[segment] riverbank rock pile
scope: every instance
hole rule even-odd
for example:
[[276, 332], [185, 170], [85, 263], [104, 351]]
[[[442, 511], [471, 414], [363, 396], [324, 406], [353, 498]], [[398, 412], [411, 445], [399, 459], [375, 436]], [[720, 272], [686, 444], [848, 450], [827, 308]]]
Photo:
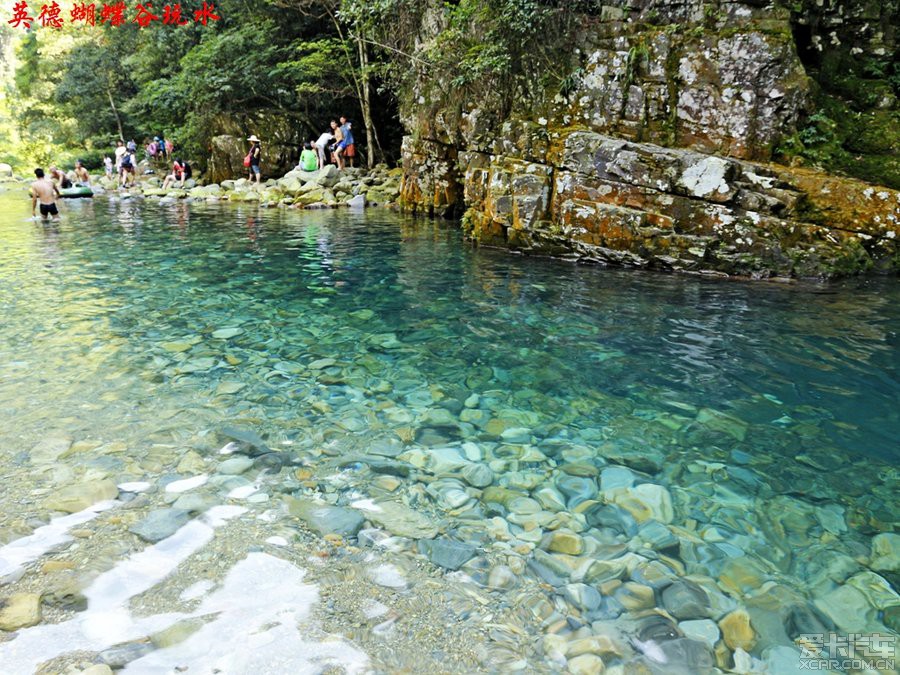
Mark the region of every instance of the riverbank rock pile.
[[[173, 200], [252, 202], [269, 207], [318, 208], [381, 206], [391, 205], [399, 199], [402, 169], [390, 169], [381, 163], [370, 170], [355, 168], [340, 170], [335, 165], [329, 165], [318, 171], [310, 172], [295, 169], [278, 179], [270, 179], [260, 184], [252, 183], [244, 178], [203, 185], [193, 180], [186, 181], [185, 188], [176, 187], [162, 188], [162, 180], [157, 176], [141, 176], [130, 192], [136, 192], [146, 197]], [[105, 178], [98, 179], [99, 185], [106, 189], [116, 189], [116, 183]]]

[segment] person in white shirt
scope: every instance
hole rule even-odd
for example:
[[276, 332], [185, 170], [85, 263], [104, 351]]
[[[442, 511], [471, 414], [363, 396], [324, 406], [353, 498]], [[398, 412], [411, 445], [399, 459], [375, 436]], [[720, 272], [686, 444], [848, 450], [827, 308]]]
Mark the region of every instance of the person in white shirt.
[[326, 163], [326, 149], [329, 143], [335, 136], [329, 131], [323, 132], [315, 143], [315, 147], [318, 158], [318, 168], [320, 169], [324, 167]]
[[115, 150], [115, 168], [118, 175], [120, 173], [122, 157], [126, 154], [127, 150], [123, 141], [121, 139], [117, 141], [117, 146]]

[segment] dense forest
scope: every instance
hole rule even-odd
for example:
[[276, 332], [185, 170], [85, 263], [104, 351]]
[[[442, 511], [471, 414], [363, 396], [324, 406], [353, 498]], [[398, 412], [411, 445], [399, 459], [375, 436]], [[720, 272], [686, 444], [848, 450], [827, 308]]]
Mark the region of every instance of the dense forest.
[[[352, 119], [367, 163], [399, 161], [402, 134], [423, 128], [422, 118], [445, 117], [474, 104], [496, 119], [577, 87], [584, 72], [570, 49], [578, 33], [619, 11], [624, 22], [661, 23], [659, 31], [678, 30], [651, 2], [582, 0], [461, 0], [441, 3], [430, 0], [223, 0], [213, 4], [216, 19], [198, 23], [193, 13], [208, 4], [197, 2], [181, 5], [127, 4], [124, 24], [101, 19], [102, 4], [96, 4], [96, 25], [72, 18], [73, 5], [63, 3], [61, 29], [39, 25], [37, 1], [28, 7], [35, 19], [31, 30], [3, 21], [0, 30], [3, 90], [0, 94], [0, 159], [20, 169], [33, 164], [82, 158], [89, 167], [96, 167], [118, 137], [141, 140], [164, 134], [202, 169], [210, 155], [212, 139], [226, 133], [231, 139], [255, 132], [277, 147], [288, 164], [304, 141], [317, 137], [334, 117], [345, 114]], [[795, 129], [788, 129], [774, 157], [786, 162], [802, 162], [890, 185], [900, 176], [893, 150], [897, 144], [900, 73], [895, 52], [863, 53], [846, 42], [837, 46], [819, 40], [819, 3], [800, 1], [777, 5], [791, 13], [797, 52], [815, 83], [815, 107], [806, 109]], [[726, 35], [728, 19], [710, 2], [700, 23], [690, 29]], [[138, 7], [154, 13], [145, 27], [140, 26]], [[648, 55], [633, 48], [628, 61], [637, 64]], [[182, 21], [172, 21], [172, 8], [181, 6]], [[898, 15], [894, 1], [887, 20]]]

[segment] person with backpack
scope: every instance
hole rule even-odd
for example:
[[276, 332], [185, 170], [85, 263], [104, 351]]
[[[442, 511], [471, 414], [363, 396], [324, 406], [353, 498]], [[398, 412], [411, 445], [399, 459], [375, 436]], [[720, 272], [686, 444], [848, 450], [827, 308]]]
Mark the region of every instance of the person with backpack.
[[259, 184], [261, 179], [260, 165], [261, 155], [261, 141], [254, 133], [247, 139], [251, 144], [250, 150], [244, 159], [244, 166], [249, 169], [248, 180], [253, 181], [255, 176], [256, 183]]
[[[135, 179], [135, 169], [136, 161], [134, 153], [127, 150], [121, 157], [120, 164], [120, 187], [130, 187], [134, 185]], [[127, 185], [129, 173], [131, 177], [130, 184]]]

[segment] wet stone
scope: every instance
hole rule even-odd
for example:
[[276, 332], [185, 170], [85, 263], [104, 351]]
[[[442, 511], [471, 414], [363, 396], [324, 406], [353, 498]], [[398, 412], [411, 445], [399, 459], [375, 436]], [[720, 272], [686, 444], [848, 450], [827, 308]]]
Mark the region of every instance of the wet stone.
[[653, 589], [648, 586], [629, 581], [625, 583], [615, 591], [614, 597], [627, 611], [637, 611], [645, 609], [649, 609], [655, 606], [655, 593]]
[[475, 546], [443, 538], [431, 540], [423, 539], [418, 541], [418, 548], [421, 553], [425, 554], [433, 564], [448, 570], [457, 570], [475, 555], [476, 551]]
[[589, 564], [584, 573], [583, 578], [585, 582], [594, 585], [599, 585], [614, 579], [620, 579], [624, 577], [627, 571], [627, 567], [624, 561], [618, 560], [595, 560]]
[[679, 544], [677, 537], [667, 527], [656, 521], [648, 521], [639, 527], [638, 536], [652, 548], [655, 550], [664, 550]]
[[715, 660], [711, 649], [706, 643], [692, 639], [683, 638], [662, 642], [659, 646], [664, 655], [668, 672], [688, 672], [698, 675], [703, 675], [711, 672], [715, 664]]
[[542, 510], [540, 503], [532, 499], [525, 497], [518, 497], [509, 502], [509, 508], [512, 513], [520, 515], [530, 515], [538, 513]]
[[580, 555], [584, 551], [585, 547], [584, 541], [582, 537], [574, 532], [563, 530], [557, 530], [548, 535], [547, 550], [574, 556]]
[[82, 671], [79, 675], [113, 675], [113, 671], [108, 665], [104, 664], [95, 664]]
[[73, 443], [73, 439], [66, 435], [56, 435], [46, 437], [36, 444], [29, 452], [29, 457], [32, 463], [41, 464], [52, 462], [56, 460], [70, 449]]
[[574, 675], [598, 675], [604, 672], [605, 668], [602, 658], [592, 654], [584, 654], [568, 660], [567, 666], [568, 672]]
[[635, 475], [629, 468], [613, 466], [605, 468], [600, 475], [600, 490], [604, 492], [615, 489], [632, 487], [636, 479]]
[[572, 605], [583, 611], [592, 612], [600, 607], [602, 600], [600, 593], [594, 588], [583, 583], [566, 584], [563, 590], [564, 596]]
[[365, 519], [357, 510], [323, 504], [301, 499], [287, 498], [288, 512], [292, 515], [301, 519], [314, 531], [322, 536], [333, 534], [344, 536], [356, 536], [364, 524]]
[[674, 517], [674, 513], [670, 494], [665, 487], [649, 483], [645, 483], [625, 489], [620, 493], [615, 494], [613, 501], [631, 514], [638, 523], [643, 523], [648, 520], [654, 519], [663, 523], [671, 523]]
[[238, 475], [243, 473], [250, 469], [254, 464], [254, 460], [248, 457], [238, 456], [226, 460], [220, 463], [216, 469], [218, 473], [225, 475]]
[[848, 632], [877, 631], [876, 612], [875, 608], [870, 605], [865, 595], [856, 588], [849, 585], [843, 585], [813, 600], [815, 606], [841, 629]]
[[719, 627], [722, 633], [723, 639], [726, 645], [733, 650], [740, 648], [748, 652], [750, 652], [756, 643], [757, 636], [751, 625], [750, 616], [745, 610], [735, 610], [727, 615], [719, 621]]
[[118, 495], [118, 488], [112, 480], [100, 480], [71, 485], [61, 489], [46, 499], [44, 503], [45, 507], [49, 509], [69, 513], [75, 513], [83, 510], [98, 502], [113, 499]]
[[869, 565], [872, 569], [877, 571], [900, 572], [900, 535], [892, 533], [882, 533], [873, 538], [871, 546], [871, 556]]
[[494, 473], [486, 464], [474, 463], [464, 467], [461, 473], [464, 480], [472, 486], [481, 488], [491, 485], [494, 480]]
[[592, 464], [585, 462], [577, 462], [575, 463], [568, 463], [559, 467], [561, 471], [569, 475], [581, 477], [596, 477], [599, 473], [598, 468]]
[[394, 501], [377, 502], [372, 508], [362, 510], [363, 515], [369, 520], [381, 526], [396, 535], [413, 539], [432, 538], [437, 534], [437, 526], [426, 516]]
[[555, 587], [561, 587], [566, 583], [568, 576], [564, 574], [559, 574], [557, 570], [533, 558], [529, 558], [526, 563], [527, 568], [536, 576], [543, 581], [548, 584]]
[[733, 590], [739, 593], [745, 593], [760, 587], [768, 577], [763, 567], [753, 559], [746, 557], [740, 557], [729, 560], [724, 564], [719, 576], [719, 581], [723, 588]]
[[557, 482], [557, 489], [567, 498], [567, 507], [571, 510], [583, 502], [593, 499], [598, 495], [598, 488], [596, 482], [591, 478], [567, 475], [560, 478]]
[[114, 646], [99, 653], [99, 657], [106, 665], [114, 669], [124, 668], [127, 664], [140, 658], [154, 651], [153, 645], [148, 642], [132, 642]]
[[174, 508], [157, 509], [150, 512], [145, 519], [131, 526], [128, 530], [150, 543], [156, 543], [172, 535], [191, 519], [188, 511]]
[[683, 621], [678, 624], [679, 628], [684, 634], [688, 638], [702, 642], [712, 647], [714, 647], [720, 636], [719, 628], [714, 621], [707, 619], [702, 619], [698, 620], [693, 620]]
[[630, 537], [636, 536], [638, 529], [637, 523], [631, 514], [617, 506], [613, 505], [595, 504], [584, 512], [588, 526], [600, 528], [607, 528], [617, 533]]
[[518, 582], [518, 575], [509, 567], [505, 565], [499, 565], [491, 569], [488, 578], [488, 587], [492, 589], [507, 590], [516, 586]]
[[500, 433], [500, 437], [507, 443], [524, 444], [531, 442], [531, 429], [523, 427], [512, 427], [504, 430]]
[[691, 582], [683, 580], [678, 580], [662, 592], [662, 601], [667, 611], [677, 619], [688, 619], [707, 618], [710, 614], [710, 605], [708, 596], [702, 588]]
[[383, 587], [398, 590], [404, 590], [408, 586], [408, 582], [403, 572], [397, 566], [388, 563], [377, 566], [369, 571], [369, 578], [376, 584]]
[[0, 600], [0, 630], [9, 632], [36, 625], [42, 620], [41, 603], [41, 596], [33, 593], [17, 593], [4, 600]]

